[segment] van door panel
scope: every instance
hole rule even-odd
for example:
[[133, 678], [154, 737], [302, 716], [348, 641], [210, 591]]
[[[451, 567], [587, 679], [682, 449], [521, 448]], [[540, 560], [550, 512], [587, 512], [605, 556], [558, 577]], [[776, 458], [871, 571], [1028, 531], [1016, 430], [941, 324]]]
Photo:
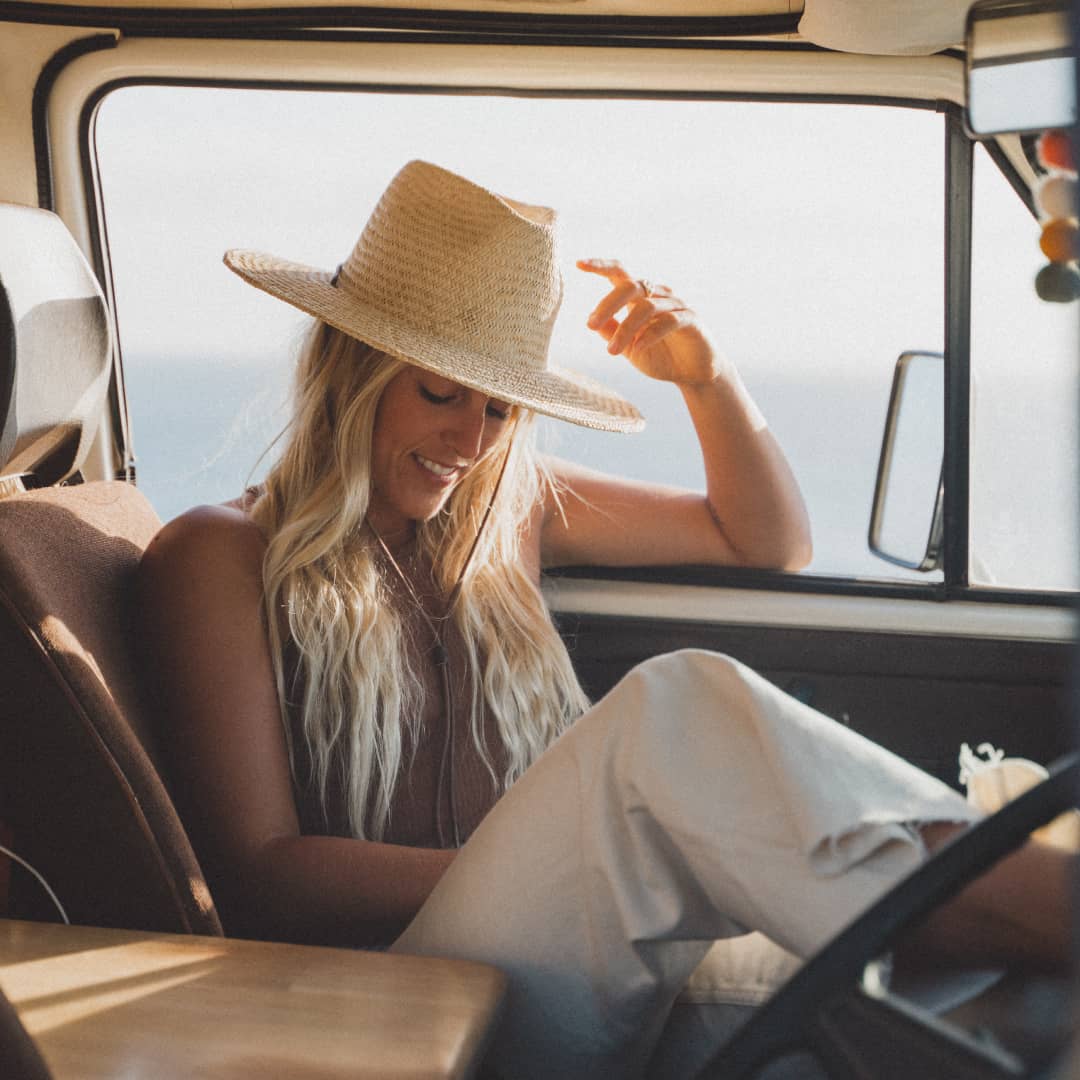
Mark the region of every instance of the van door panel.
[[987, 741], [1013, 755], [1046, 763], [1066, 752], [1071, 746], [1067, 693], [1072, 647], [1069, 642], [1004, 640], [973, 637], [705, 623], [577, 613], [558, 618], [583, 685], [594, 701], [612, 687], [632, 666], [656, 654], [686, 648], [703, 648], [725, 653], [750, 666], [799, 699], [910, 760], [953, 786], [957, 786], [957, 755], [963, 741], [974, 747]]

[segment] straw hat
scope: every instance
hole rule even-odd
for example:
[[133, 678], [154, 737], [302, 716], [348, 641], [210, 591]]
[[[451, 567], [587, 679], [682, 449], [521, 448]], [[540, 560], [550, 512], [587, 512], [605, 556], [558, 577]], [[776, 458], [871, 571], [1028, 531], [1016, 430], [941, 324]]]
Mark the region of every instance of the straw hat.
[[453, 173], [421, 160], [405, 165], [389, 184], [346, 262], [334, 274], [258, 252], [230, 250], [224, 263], [249, 283], [387, 353], [496, 398], [583, 426], [614, 431], [637, 431], [645, 424], [638, 410], [619, 395], [584, 376], [549, 364], [547, 357], [551, 332], [562, 298], [562, 279], [556, 261], [555, 211], [498, 196]]

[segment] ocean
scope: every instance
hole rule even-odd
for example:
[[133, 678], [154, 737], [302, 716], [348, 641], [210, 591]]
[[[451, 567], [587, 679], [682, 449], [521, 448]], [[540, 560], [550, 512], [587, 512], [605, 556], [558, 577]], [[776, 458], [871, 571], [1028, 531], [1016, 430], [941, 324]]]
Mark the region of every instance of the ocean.
[[[191, 360], [127, 357], [125, 364], [138, 482], [165, 521], [196, 504], [221, 502], [237, 495], [247, 483], [258, 480], [273, 457], [272, 443], [285, 424], [289, 374], [283, 364], [222, 362], [213, 365], [213, 391], [193, 380]], [[866, 536], [890, 381], [879, 374], [857, 386], [840, 385], [838, 379], [748, 379], [755, 397], [790, 459], [808, 503], [816, 553], [808, 572], [862, 576], [913, 577], [873, 556], [866, 546]], [[645, 432], [631, 436], [598, 432], [555, 422], [541, 422], [540, 444], [552, 452], [616, 474], [699, 489], [705, 482], [694, 433], [677, 390], [651, 383], [631, 372], [629, 378], [608, 380], [638, 403], [649, 420]]]

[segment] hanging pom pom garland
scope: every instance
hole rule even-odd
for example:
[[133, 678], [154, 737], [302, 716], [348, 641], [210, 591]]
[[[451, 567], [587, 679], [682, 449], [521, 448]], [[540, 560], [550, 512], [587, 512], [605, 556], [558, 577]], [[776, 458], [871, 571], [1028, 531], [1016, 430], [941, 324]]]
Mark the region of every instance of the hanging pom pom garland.
[[1048, 169], [1057, 169], [1075, 174], [1076, 170], [1072, 158], [1072, 154], [1068, 132], [1060, 129], [1044, 131], [1037, 142], [1037, 152], [1040, 162]]
[[1072, 218], [1053, 218], [1044, 224], [1040, 240], [1040, 246], [1043, 252], [1053, 263], [1066, 263], [1075, 259], [1077, 255], [1077, 244], [1078, 228], [1077, 221]]
[[1036, 292], [1043, 301], [1069, 302], [1080, 297], [1080, 274], [1075, 263], [1080, 254], [1080, 227], [1077, 220], [1077, 176], [1068, 132], [1059, 130], [1044, 132], [1038, 139], [1036, 150], [1039, 161], [1047, 170], [1035, 193], [1036, 206], [1043, 224], [1039, 245], [1050, 262], [1040, 270], [1035, 279]]
[[1067, 176], [1062, 173], [1054, 173], [1043, 178], [1037, 193], [1038, 208], [1047, 219], [1067, 219], [1076, 216], [1077, 179], [1072, 176]]

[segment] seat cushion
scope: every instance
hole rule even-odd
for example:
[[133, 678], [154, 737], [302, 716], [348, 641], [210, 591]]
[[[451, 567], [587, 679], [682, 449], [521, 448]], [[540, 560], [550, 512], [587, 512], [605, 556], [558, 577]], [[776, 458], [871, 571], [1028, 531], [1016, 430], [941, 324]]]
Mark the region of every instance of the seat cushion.
[[[44, 873], [75, 922], [136, 928], [221, 934], [221, 928], [201, 871], [163, 780], [155, 735], [156, 712], [141, 683], [134, 620], [134, 580], [139, 557], [161, 524], [147, 501], [129, 484], [109, 482], [40, 490], [0, 500], [0, 816], [12, 831], [15, 849]], [[36, 885], [17, 871], [12, 878], [13, 913], [33, 917], [50, 917]]]

